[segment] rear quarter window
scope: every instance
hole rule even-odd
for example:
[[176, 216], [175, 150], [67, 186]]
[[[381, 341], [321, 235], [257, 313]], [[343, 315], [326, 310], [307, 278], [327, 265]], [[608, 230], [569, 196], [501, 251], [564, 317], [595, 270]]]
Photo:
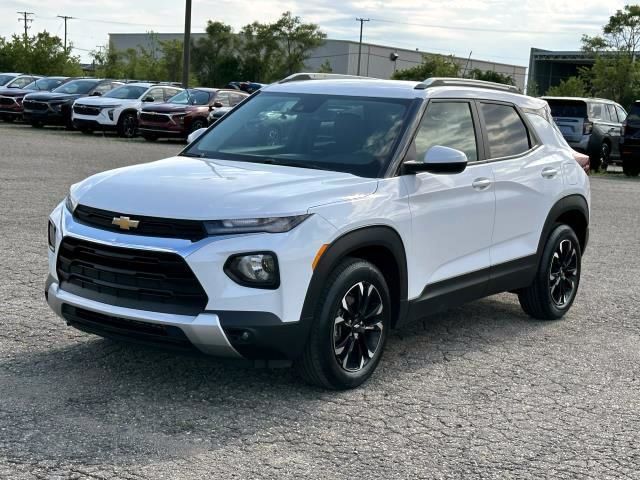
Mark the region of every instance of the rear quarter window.
[[549, 99], [547, 100], [554, 118], [587, 118], [587, 106], [584, 101], [574, 100], [557, 100]]
[[531, 145], [528, 131], [522, 119], [514, 107], [509, 105], [488, 103], [482, 103], [480, 108], [483, 116], [489, 145], [490, 158], [499, 158], [519, 155], [530, 149]]

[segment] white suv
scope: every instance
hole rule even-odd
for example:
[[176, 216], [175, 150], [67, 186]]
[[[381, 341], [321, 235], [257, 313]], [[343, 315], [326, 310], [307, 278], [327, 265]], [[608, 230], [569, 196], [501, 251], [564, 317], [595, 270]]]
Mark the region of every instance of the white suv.
[[90, 134], [95, 130], [115, 130], [121, 137], [132, 138], [137, 134], [137, 113], [144, 103], [154, 103], [163, 102], [182, 91], [180, 87], [141, 82], [127, 84], [113, 90], [101, 96], [85, 97], [74, 101], [72, 117], [74, 126], [84, 133]]
[[360, 79], [286, 81], [266, 87], [211, 126], [177, 157], [100, 173], [72, 186], [68, 196], [49, 216], [49, 276], [45, 293], [52, 309], [74, 327], [100, 335], [197, 350], [210, 354], [261, 361], [293, 361], [306, 380], [328, 388], [351, 388], [367, 380], [378, 364], [390, 329], [447, 307], [505, 291], [516, 293], [525, 312], [538, 319], [559, 319], [570, 309], [578, 290], [582, 256], [588, 239], [590, 190], [588, 179], [558, 130], [551, 123], [547, 103], [498, 85], [451, 79], [412, 82]]

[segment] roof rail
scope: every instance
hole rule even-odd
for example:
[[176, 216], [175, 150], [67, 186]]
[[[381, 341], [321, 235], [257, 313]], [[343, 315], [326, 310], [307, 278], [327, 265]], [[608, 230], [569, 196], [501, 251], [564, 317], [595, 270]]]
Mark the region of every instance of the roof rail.
[[521, 93], [520, 89], [515, 86], [498, 83], [472, 79], [448, 77], [433, 77], [425, 80], [414, 87], [416, 89], [424, 89], [432, 87], [445, 86], [456, 86], [481, 88], [516, 93]]
[[311, 72], [309, 73], [299, 73], [293, 74], [277, 82], [281, 84], [296, 81], [319, 80], [348, 79], [371, 79], [371, 77], [358, 76], [354, 75], [335, 74], [329, 73], [319, 73]]

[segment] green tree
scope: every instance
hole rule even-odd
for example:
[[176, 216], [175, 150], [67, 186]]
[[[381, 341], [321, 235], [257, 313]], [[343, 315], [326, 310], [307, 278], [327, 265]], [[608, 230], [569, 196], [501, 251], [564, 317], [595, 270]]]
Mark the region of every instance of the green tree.
[[239, 36], [239, 41], [238, 50], [242, 79], [260, 82], [268, 82], [277, 77], [277, 58], [280, 54], [280, 47], [276, 33], [275, 28], [273, 24], [263, 24], [258, 22], [254, 22], [243, 27]]
[[547, 91], [546, 95], [551, 96], [582, 97], [587, 96], [587, 86], [582, 78], [574, 76], [561, 81], [560, 84], [552, 87]]
[[515, 85], [513, 78], [511, 76], [503, 74], [491, 70], [485, 71], [477, 68], [472, 70], [467, 74], [468, 78], [498, 83], [509, 85]]
[[272, 30], [277, 39], [282, 55], [278, 56], [280, 65], [276, 66], [275, 73], [277, 78], [269, 79], [273, 80], [284, 77], [298, 72], [304, 68], [304, 63], [313, 49], [323, 44], [326, 38], [326, 34], [320, 30], [318, 25], [311, 23], [303, 23], [300, 17], [291, 15], [291, 12], [285, 12], [273, 26]]
[[582, 39], [582, 47], [584, 51], [592, 53], [596, 61], [591, 69], [582, 69], [580, 75], [592, 95], [609, 98], [623, 104], [628, 104], [634, 100], [640, 90], [640, 73], [638, 64], [636, 60], [636, 53], [640, 45], [640, 5], [627, 5], [610, 17], [608, 23], [603, 27], [602, 35], [592, 37], [584, 35]]
[[318, 70], [319, 73], [331, 73], [334, 71], [333, 70], [330, 63], [328, 59], [326, 59], [320, 66]]
[[[135, 75], [131, 76], [125, 74], [125, 53], [116, 51], [111, 44], [109, 47], [91, 52], [94, 68], [94, 74], [96, 77], [113, 78], [135, 78]], [[134, 48], [129, 50], [135, 52]]]
[[209, 21], [206, 30], [206, 37], [199, 39], [192, 47], [192, 66], [195, 74], [200, 84], [210, 86], [223, 86], [230, 81], [238, 79], [240, 67], [239, 62], [235, 54], [235, 40], [231, 26], [218, 22]]
[[69, 54], [72, 48], [65, 51], [62, 40], [44, 31], [32, 36], [27, 37], [26, 42], [24, 37], [15, 35], [9, 40], [0, 37], [0, 70], [9, 71], [20, 71], [44, 75], [65, 75], [74, 76], [82, 73], [78, 57]]
[[422, 63], [413, 67], [396, 71], [392, 77], [393, 79], [422, 81], [431, 77], [458, 77], [460, 69], [453, 56], [423, 54], [423, 58]]
[[179, 40], [172, 40], [160, 42], [162, 54], [162, 62], [166, 75], [165, 80], [174, 82], [178, 82], [182, 80], [183, 60], [183, 42]]

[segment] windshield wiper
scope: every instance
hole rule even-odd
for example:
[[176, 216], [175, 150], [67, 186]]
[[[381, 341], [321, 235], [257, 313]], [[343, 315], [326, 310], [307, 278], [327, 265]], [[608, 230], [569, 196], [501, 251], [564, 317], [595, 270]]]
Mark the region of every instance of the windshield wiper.
[[179, 156], [183, 156], [195, 158], [210, 158], [203, 153], [195, 153], [187, 152], [183, 152], [179, 154]]

